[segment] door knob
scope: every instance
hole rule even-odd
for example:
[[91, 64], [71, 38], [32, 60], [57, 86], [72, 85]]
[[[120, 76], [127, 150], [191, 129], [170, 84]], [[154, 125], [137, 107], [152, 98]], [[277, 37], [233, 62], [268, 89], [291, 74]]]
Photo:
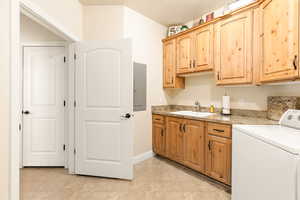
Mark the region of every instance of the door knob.
[[126, 119], [130, 119], [133, 115], [129, 113], [125, 113], [127, 114], [121, 116], [121, 118]]
[[27, 115], [30, 114], [30, 111], [26, 110], [27, 111], [22, 111], [22, 115], [23, 114]]

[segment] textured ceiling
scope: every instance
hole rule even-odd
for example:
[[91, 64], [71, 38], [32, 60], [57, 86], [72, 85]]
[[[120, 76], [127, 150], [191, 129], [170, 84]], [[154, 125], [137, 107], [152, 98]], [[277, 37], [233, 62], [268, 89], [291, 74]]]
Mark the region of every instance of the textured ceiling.
[[183, 23], [198, 17], [207, 12], [220, 7], [233, 0], [78, 0], [84, 5], [125, 5], [130, 8], [135, 10], [148, 17], [164, 25]]

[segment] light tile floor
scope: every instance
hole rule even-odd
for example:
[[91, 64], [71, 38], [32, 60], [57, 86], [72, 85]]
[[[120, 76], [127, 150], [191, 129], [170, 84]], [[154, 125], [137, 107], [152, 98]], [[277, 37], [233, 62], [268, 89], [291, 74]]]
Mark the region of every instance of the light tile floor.
[[154, 157], [143, 162], [135, 166], [135, 179], [131, 181], [82, 176], [69, 175], [66, 170], [62, 169], [40, 168], [26, 168], [21, 171], [22, 182], [21, 189], [22, 200], [178, 200], [231, 200], [231, 195], [225, 191], [227, 188], [213, 182], [207, 178], [191, 170], [185, 168], [170, 161], [160, 158]]

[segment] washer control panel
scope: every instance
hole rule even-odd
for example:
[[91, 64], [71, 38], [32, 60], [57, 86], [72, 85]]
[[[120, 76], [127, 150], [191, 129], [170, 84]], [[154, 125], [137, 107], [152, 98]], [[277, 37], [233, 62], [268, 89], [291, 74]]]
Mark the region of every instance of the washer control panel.
[[292, 127], [290, 128], [300, 129], [300, 110], [295, 110], [289, 109], [291, 110], [286, 111], [281, 118], [279, 124], [283, 126]]

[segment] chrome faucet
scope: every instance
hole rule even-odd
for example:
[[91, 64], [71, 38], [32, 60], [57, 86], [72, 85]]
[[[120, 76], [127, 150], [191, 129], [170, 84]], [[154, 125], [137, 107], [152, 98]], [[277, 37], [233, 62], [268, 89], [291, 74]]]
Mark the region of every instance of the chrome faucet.
[[199, 111], [197, 112], [201, 111], [201, 106], [199, 101], [195, 101], [194, 106], [196, 111]]

